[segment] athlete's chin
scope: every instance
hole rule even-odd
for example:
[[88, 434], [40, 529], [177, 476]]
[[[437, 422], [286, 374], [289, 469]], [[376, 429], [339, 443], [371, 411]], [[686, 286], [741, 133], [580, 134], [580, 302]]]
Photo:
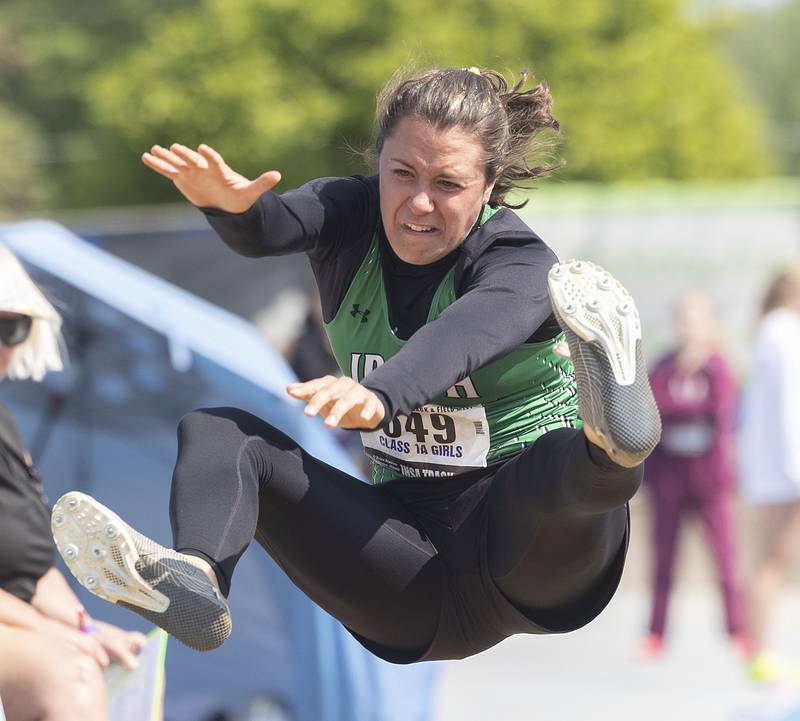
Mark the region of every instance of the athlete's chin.
[[402, 233], [392, 236], [387, 236], [390, 244], [396, 255], [405, 262], [418, 265], [423, 265], [433, 263], [449, 254], [459, 243], [451, 244], [439, 232], [425, 236], [419, 233], [411, 234]]
[[395, 251], [402, 260], [408, 263], [416, 265], [427, 265], [435, 262], [446, 256], [450, 251], [445, 247], [426, 247], [422, 248], [406, 248], [402, 253]]

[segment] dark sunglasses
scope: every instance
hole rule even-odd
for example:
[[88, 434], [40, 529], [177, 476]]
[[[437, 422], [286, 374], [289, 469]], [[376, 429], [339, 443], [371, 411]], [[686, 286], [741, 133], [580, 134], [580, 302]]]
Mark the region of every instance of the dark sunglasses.
[[8, 317], [0, 317], [0, 345], [11, 347], [16, 346], [22, 343], [28, 338], [32, 326], [33, 318], [25, 315], [19, 315]]

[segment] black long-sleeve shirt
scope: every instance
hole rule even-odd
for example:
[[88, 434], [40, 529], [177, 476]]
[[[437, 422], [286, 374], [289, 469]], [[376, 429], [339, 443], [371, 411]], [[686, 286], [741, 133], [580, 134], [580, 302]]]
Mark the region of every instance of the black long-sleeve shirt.
[[[503, 208], [482, 225], [473, 229], [461, 245], [445, 257], [426, 266], [404, 263], [391, 249], [380, 223], [378, 176], [343, 178], [321, 178], [285, 194], [266, 193], [245, 213], [234, 214], [210, 208], [202, 209], [210, 223], [226, 244], [242, 255], [253, 257], [306, 252], [318, 284], [325, 322], [333, 320], [374, 236], [378, 231], [390, 320], [397, 335], [407, 341], [403, 349], [366, 377], [362, 384], [378, 394], [385, 406], [387, 423], [396, 413], [407, 413], [445, 391], [471, 372], [517, 348], [522, 342], [552, 339], [559, 332], [547, 291], [547, 272], [557, 258], [550, 248], [514, 213]], [[425, 323], [436, 287], [454, 264], [456, 301], [431, 323]]]

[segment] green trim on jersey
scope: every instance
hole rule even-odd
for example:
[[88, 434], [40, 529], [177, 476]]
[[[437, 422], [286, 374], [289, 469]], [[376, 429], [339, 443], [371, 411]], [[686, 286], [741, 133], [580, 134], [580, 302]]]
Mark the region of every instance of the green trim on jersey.
[[[563, 339], [563, 333], [554, 339], [537, 343], [525, 343], [515, 350], [476, 370], [445, 393], [430, 401], [431, 405], [453, 408], [484, 408], [490, 438], [484, 462], [490, 462], [519, 452], [546, 432], [563, 427], [580, 427], [573, 363], [553, 353], [555, 344]], [[396, 336], [390, 325], [377, 231], [368, 251], [349, 287], [335, 317], [324, 327], [341, 372], [359, 381], [403, 348], [406, 342]], [[442, 280], [433, 298], [426, 322], [431, 322], [456, 300], [453, 266]], [[404, 474], [382, 462], [370, 453], [373, 483], [382, 483]], [[485, 223], [497, 210], [486, 206], [479, 222]], [[452, 472], [462, 472], [466, 469], [453, 466]], [[440, 468], [448, 468], [446, 459]], [[436, 352], [447, 352], [442, 347]]]

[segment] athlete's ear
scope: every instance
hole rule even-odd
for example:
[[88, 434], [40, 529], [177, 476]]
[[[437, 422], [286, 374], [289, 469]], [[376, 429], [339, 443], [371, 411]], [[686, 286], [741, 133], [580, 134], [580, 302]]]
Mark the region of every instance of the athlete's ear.
[[487, 184], [483, 194], [482, 201], [484, 205], [488, 203], [495, 186], [496, 179], [491, 182], [492, 183]]

